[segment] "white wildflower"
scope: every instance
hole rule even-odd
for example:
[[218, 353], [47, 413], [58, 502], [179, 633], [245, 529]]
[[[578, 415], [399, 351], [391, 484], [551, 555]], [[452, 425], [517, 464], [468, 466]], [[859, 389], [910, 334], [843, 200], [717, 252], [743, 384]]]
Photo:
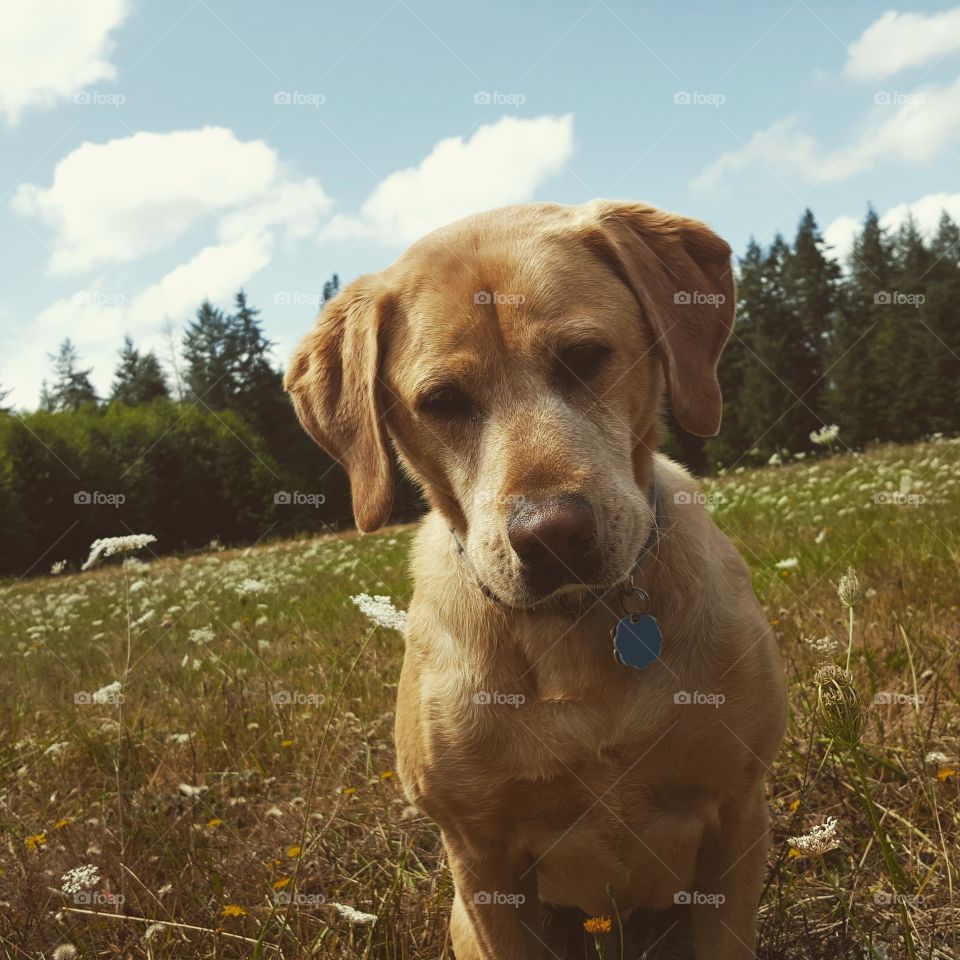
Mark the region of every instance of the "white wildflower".
[[862, 598], [862, 590], [860, 582], [855, 571], [852, 567], [848, 567], [847, 571], [841, 578], [838, 584], [837, 590], [839, 598], [844, 606], [850, 608], [856, 606]]
[[176, 733], [168, 735], [168, 742], [179, 744], [184, 744], [189, 743], [193, 735], [190, 733]]
[[91, 695], [91, 700], [95, 703], [102, 704], [123, 703], [122, 686], [121, 681], [114, 681], [96, 691]]
[[101, 879], [98, 867], [92, 863], [71, 869], [61, 877], [63, 882], [60, 890], [69, 895], [73, 895], [96, 886], [100, 883]]
[[817, 654], [822, 657], [827, 658], [834, 655], [838, 646], [837, 642], [826, 636], [819, 638], [805, 638], [805, 643]]
[[390, 598], [382, 595], [371, 596], [364, 593], [351, 597], [352, 602], [376, 625], [401, 631], [405, 628], [406, 618], [406, 613], [395, 608]]
[[138, 550], [156, 541], [156, 537], [152, 535], [138, 534], [126, 536], [96, 539], [91, 546], [89, 557], [80, 569], [84, 571], [91, 569], [99, 563], [103, 558]]
[[251, 578], [247, 578], [242, 581], [238, 588], [241, 595], [253, 595], [261, 593], [268, 589], [266, 584], [258, 579]]
[[951, 762], [951, 758], [944, 752], [938, 750], [934, 750], [927, 753], [925, 759], [928, 764], [937, 765], [946, 764]]
[[825, 541], [827, 534], [827, 529], [823, 528], [815, 537], [815, 544], [820, 545]]
[[131, 627], [138, 627], [145, 624], [155, 616], [155, 611], [152, 609], [148, 610], [142, 615], [131, 623]]
[[796, 569], [799, 565], [799, 559], [796, 557], [791, 557], [778, 561], [775, 565], [776, 569], [781, 570], [789, 570]]
[[216, 637], [211, 625], [206, 626], [190, 630], [187, 641], [199, 644], [205, 644], [210, 642]]
[[58, 756], [69, 746], [68, 742], [56, 742], [49, 745], [44, 752], [44, 755]]
[[62, 573], [66, 567], [68, 561], [64, 560], [60, 560], [52, 564], [50, 574], [56, 576]]
[[159, 923], [153, 923], [147, 926], [143, 934], [143, 940], [148, 942], [152, 941], [154, 937], [165, 929], [164, 925]]
[[162, 898], [164, 896], [172, 892], [172, 884], [168, 883], [162, 886], [157, 892], [157, 896]]
[[829, 426], [825, 425], [819, 429], [810, 433], [810, 440], [815, 444], [823, 446], [828, 446], [838, 439], [839, 431], [839, 427], [835, 424]]
[[787, 841], [792, 847], [802, 854], [809, 857], [820, 856], [840, 845], [836, 835], [838, 824], [836, 817], [828, 817], [824, 823], [814, 826], [807, 834], [796, 837], [790, 837]]
[[65, 943], [57, 946], [51, 954], [52, 960], [74, 960], [78, 955], [77, 949], [73, 944]]
[[189, 798], [197, 798], [203, 795], [208, 790], [208, 786], [202, 785], [196, 786], [183, 782], [179, 784], [178, 789], [181, 794]]
[[331, 901], [331, 905], [346, 919], [350, 922], [357, 924], [367, 924], [375, 922], [378, 919], [376, 915], [371, 914], [360, 911], [349, 905]]

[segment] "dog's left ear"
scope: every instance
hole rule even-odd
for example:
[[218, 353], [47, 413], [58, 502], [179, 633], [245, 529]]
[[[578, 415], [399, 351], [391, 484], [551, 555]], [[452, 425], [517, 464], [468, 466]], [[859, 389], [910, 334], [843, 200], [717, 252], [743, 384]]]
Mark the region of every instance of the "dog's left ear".
[[735, 296], [730, 246], [702, 222], [662, 211], [650, 206], [633, 202], [597, 201], [587, 205], [592, 226], [586, 237], [632, 291], [652, 326], [656, 349], [662, 357], [674, 415], [685, 430], [702, 438], [718, 433], [722, 412], [722, 398], [716, 372], [718, 361], [733, 327]]
[[292, 398], [299, 420], [308, 434], [346, 469], [350, 480], [353, 510], [357, 527], [363, 532], [375, 531], [388, 520], [394, 497], [395, 471], [385, 423], [384, 389], [379, 376], [386, 323], [393, 310], [392, 299], [381, 292], [375, 275], [361, 277], [325, 305], [312, 331], [306, 335], [294, 355], [283, 384]]

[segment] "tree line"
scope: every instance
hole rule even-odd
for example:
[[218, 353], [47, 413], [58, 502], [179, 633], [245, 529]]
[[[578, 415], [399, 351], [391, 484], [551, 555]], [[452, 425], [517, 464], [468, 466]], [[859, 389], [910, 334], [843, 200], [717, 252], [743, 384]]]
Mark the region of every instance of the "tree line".
[[[38, 411], [0, 413], [0, 573], [41, 572], [63, 558], [76, 565], [95, 538], [138, 531], [155, 534], [160, 549], [190, 549], [218, 539], [225, 543], [251, 543], [263, 538], [349, 525], [352, 521], [347, 477], [302, 432], [292, 411], [259, 314], [241, 290], [229, 312], [204, 302], [182, 332], [181, 349], [164, 365], [152, 351], [141, 352], [130, 338], [124, 339], [109, 396], [99, 397], [74, 345], [67, 339], [52, 358], [52, 377], [43, 384]], [[738, 264], [737, 325], [718, 370], [725, 402], [721, 435], [705, 442], [684, 433], [667, 414], [666, 449], [699, 472], [779, 460], [818, 449], [814, 436], [827, 425], [837, 425], [838, 446], [856, 449], [877, 440], [909, 441], [937, 432], [955, 432], [960, 424], [960, 229], [945, 213], [929, 241], [911, 219], [891, 234], [870, 210], [843, 267], [825, 243], [811, 211], [805, 212], [792, 243], [778, 235], [766, 249], [752, 240]], [[410, 519], [422, 508], [418, 493], [404, 481], [397, 495], [395, 519]], [[340, 290], [336, 276], [325, 287], [325, 300]]]

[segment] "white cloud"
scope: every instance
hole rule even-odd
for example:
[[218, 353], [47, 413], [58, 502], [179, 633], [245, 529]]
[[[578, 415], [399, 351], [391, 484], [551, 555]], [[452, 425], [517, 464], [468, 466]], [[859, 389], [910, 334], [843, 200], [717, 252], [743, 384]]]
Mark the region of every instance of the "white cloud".
[[866, 29], [859, 39], [850, 45], [845, 70], [847, 76], [856, 80], [880, 80], [906, 69], [925, 65], [960, 50], [960, 6], [934, 14], [886, 12]]
[[261, 140], [241, 142], [230, 129], [208, 127], [197, 130], [162, 133], [142, 132], [101, 144], [84, 143], [58, 163], [50, 187], [22, 184], [11, 202], [15, 212], [44, 220], [56, 233], [48, 272], [58, 275], [85, 272], [100, 266], [130, 262], [172, 244], [200, 221], [223, 214], [222, 229], [227, 240], [246, 232], [285, 223], [298, 237], [317, 226], [319, 217], [326, 213], [331, 203], [316, 180], [291, 181], [286, 177], [276, 152]]
[[114, 80], [116, 69], [107, 59], [111, 51], [110, 33], [123, 22], [130, 9], [126, 0], [30, 0], [3, 4], [3, 27], [0, 31], [0, 114], [11, 124], [17, 124], [25, 110], [32, 108], [48, 108], [73, 97], [76, 93], [101, 80]]
[[[907, 220], [912, 215], [921, 233], [929, 240], [936, 234], [942, 213], [946, 211], [956, 223], [960, 223], [960, 193], [950, 194], [942, 192], [925, 195], [916, 201], [895, 205], [880, 216], [880, 225], [892, 233], [897, 231]], [[862, 218], [845, 215], [834, 219], [823, 232], [824, 239], [834, 248], [833, 255], [843, 260], [852, 249], [854, 238], [862, 227]]]
[[468, 141], [459, 136], [441, 140], [419, 166], [394, 172], [381, 181], [364, 203], [358, 216], [336, 215], [324, 231], [327, 239], [366, 238], [393, 245], [403, 245], [444, 224], [484, 209], [530, 200], [544, 179], [561, 171], [573, 150], [573, 116], [546, 116], [530, 119], [505, 117], [495, 123], [481, 126]]
[[929, 161], [960, 137], [960, 77], [949, 85], [928, 85], [875, 107], [867, 118], [861, 133], [847, 146], [829, 150], [800, 128], [795, 117], [779, 120], [766, 129], [755, 133], [747, 144], [722, 155], [705, 169], [692, 183], [695, 189], [711, 189], [732, 174], [756, 167], [765, 168], [780, 178], [797, 178], [810, 183], [841, 180], [870, 169], [879, 162], [890, 161], [919, 165]]

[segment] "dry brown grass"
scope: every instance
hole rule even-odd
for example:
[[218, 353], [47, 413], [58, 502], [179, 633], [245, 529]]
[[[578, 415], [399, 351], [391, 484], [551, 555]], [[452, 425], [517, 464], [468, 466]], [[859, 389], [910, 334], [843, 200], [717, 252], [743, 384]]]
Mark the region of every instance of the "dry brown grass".
[[[405, 559], [410, 530], [394, 529], [379, 535], [278, 543], [242, 552], [224, 552], [6, 585], [0, 595], [0, 680], [5, 733], [1, 747], [0, 946], [5, 957], [50, 957], [58, 944], [74, 944], [81, 957], [313, 957], [450, 958], [445, 924], [452, 892], [436, 829], [407, 808], [393, 774], [392, 707], [403, 642], [396, 631], [372, 626], [349, 600], [354, 593], [387, 594], [403, 609], [410, 596]], [[705, 493], [723, 496], [714, 513], [753, 567], [757, 592], [774, 622], [786, 660], [792, 718], [768, 787], [774, 827], [769, 882], [760, 908], [762, 957], [905, 956], [900, 911], [849, 750], [831, 742], [816, 716], [815, 668], [823, 659], [806, 641], [829, 636], [845, 660], [848, 624], [834, 587], [848, 565], [855, 566], [869, 595], [856, 607], [852, 675], [869, 714], [861, 741], [867, 783], [906, 884], [902, 891], [918, 957], [958, 957], [958, 726], [958, 562], [960, 558], [960, 443], [943, 441], [726, 476], [706, 484]], [[837, 817], [840, 846], [819, 859], [791, 856], [786, 839], [829, 817]], [[82, 896], [62, 893], [62, 874], [86, 863], [97, 865], [102, 881]], [[76, 703], [76, 693], [96, 691], [116, 679], [123, 683], [123, 703]], [[923, 504], [874, 503], [874, 493], [908, 488], [907, 470]], [[374, 924], [353, 924], [338, 913], [334, 901], [377, 915]], [[244, 596], [237, 588], [246, 577], [264, 581], [264, 593]], [[208, 626], [213, 637], [198, 644], [189, 632]], [[774, 564], [792, 556], [799, 564], [785, 573]], [[206, 789], [187, 797], [179, 784]], [[282, 690], [301, 702], [277, 702]]]

